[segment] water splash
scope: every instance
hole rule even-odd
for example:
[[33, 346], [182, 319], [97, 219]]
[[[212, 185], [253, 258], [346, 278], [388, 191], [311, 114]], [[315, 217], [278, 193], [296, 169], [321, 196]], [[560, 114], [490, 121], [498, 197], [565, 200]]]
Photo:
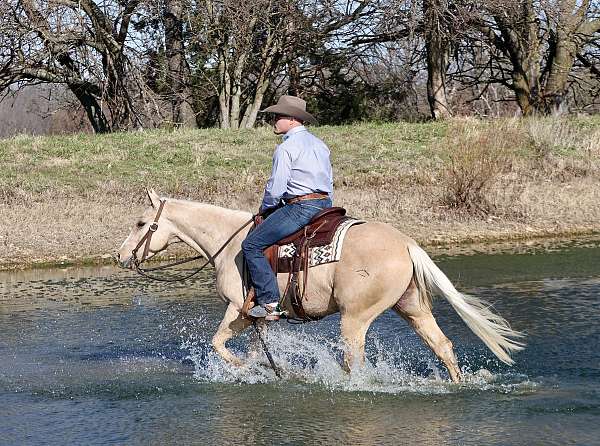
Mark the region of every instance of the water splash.
[[[342, 368], [342, 346], [326, 336], [272, 324], [265, 333], [265, 340], [276, 364], [281, 369], [285, 383], [315, 386], [332, 391], [431, 395], [484, 390], [493, 392], [522, 394], [534, 392], [539, 384], [529, 380], [525, 374], [493, 373], [484, 368], [473, 370], [467, 362], [463, 368], [464, 382], [457, 384], [450, 383], [445, 369], [440, 369], [429, 353], [419, 348], [403, 347], [398, 344], [388, 345], [378, 338], [370, 339], [368, 357], [364, 366], [348, 375]], [[188, 353], [185, 359], [191, 361], [194, 369], [193, 377], [200, 382], [251, 384], [276, 384], [280, 382], [268, 363], [255, 336], [248, 336], [249, 351], [233, 347], [233, 352], [245, 360], [245, 367], [234, 367], [223, 361], [213, 350], [207, 337], [209, 320], [199, 318], [186, 321], [179, 326], [181, 348]], [[417, 363], [427, 363], [427, 370], [421, 372], [415, 368]]]

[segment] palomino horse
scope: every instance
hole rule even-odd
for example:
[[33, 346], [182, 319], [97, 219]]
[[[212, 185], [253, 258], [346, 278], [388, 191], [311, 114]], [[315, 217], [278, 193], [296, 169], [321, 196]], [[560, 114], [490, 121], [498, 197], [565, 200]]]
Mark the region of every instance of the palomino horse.
[[[308, 317], [317, 318], [340, 312], [341, 318], [341, 334], [344, 344], [344, 363], [347, 368], [364, 361], [365, 334], [373, 320], [386, 310], [392, 308], [408, 322], [425, 343], [446, 366], [453, 382], [461, 381], [461, 373], [450, 341], [439, 328], [431, 312], [430, 287], [446, 298], [466, 324], [502, 362], [513, 364], [510, 353], [522, 349], [523, 344], [515, 340], [523, 335], [511, 329], [506, 320], [490, 311], [488, 303], [457, 291], [448, 279], [416, 242], [387, 224], [369, 222], [351, 227], [346, 236], [340, 261], [311, 268], [310, 277], [305, 294], [304, 308]], [[235, 365], [244, 363], [225, 346], [227, 341], [247, 328], [252, 323], [240, 315], [244, 299], [242, 280], [243, 260], [240, 246], [249, 229], [249, 225], [232, 238], [233, 234], [250, 221], [251, 213], [183, 200], [167, 199], [147, 250], [148, 258], [161, 251], [174, 242], [182, 241], [211, 261], [216, 271], [217, 294], [228, 304], [224, 317], [212, 341], [213, 346], [223, 359]], [[147, 191], [151, 204], [137, 220], [131, 232], [118, 251], [117, 259], [122, 267], [133, 267], [132, 252], [148, 232], [160, 206], [161, 198], [153, 191]], [[281, 291], [285, 288], [287, 278], [280, 274], [278, 278]], [[286, 308], [293, 314], [292, 308]]]

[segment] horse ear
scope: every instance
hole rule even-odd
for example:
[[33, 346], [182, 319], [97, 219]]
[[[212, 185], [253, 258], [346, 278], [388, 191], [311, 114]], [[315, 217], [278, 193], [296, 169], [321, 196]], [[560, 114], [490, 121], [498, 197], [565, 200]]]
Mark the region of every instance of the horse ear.
[[154, 208], [158, 208], [160, 205], [160, 198], [158, 194], [153, 190], [155, 189], [149, 188], [151, 189], [146, 189], [147, 195], [151, 203], [151, 204]]

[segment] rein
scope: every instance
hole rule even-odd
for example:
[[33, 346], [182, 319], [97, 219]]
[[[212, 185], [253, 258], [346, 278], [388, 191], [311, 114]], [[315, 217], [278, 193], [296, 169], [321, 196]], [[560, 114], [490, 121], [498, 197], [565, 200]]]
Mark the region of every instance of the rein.
[[[217, 257], [240, 232], [254, 220], [253, 217], [233, 233], [217, 251], [214, 255], [210, 256], [203, 265], [198, 268], [187, 275], [174, 278], [163, 278], [150, 275], [149, 272], [164, 270], [171, 267], [191, 262], [203, 258], [203, 255], [198, 255], [156, 267], [143, 269], [140, 265], [147, 260], [152, 235], [158, 230], [158, 222], [164, 207], [166, 200], [161, 200], [160, 205], [154, 220], [147, 232], [138, 243], [132, 252], [133, 263], [137, 272], [144, 277], [157, 281], [168, 282], [175, 282], [187, 280], [197, 274], [210, 264], [214, 262]], [[138, 260], [137, 252], [145, 242], [142, 258]]]

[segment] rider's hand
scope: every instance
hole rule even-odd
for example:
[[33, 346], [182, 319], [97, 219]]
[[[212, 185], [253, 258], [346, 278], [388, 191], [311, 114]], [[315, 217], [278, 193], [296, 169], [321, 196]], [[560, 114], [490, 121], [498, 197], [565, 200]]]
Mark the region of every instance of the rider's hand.
[[262, 216], [259, 214], [258, 214], [254, 216], [254, 225], [257, 226], [263, 222], [264, 220], [263, 216]]

